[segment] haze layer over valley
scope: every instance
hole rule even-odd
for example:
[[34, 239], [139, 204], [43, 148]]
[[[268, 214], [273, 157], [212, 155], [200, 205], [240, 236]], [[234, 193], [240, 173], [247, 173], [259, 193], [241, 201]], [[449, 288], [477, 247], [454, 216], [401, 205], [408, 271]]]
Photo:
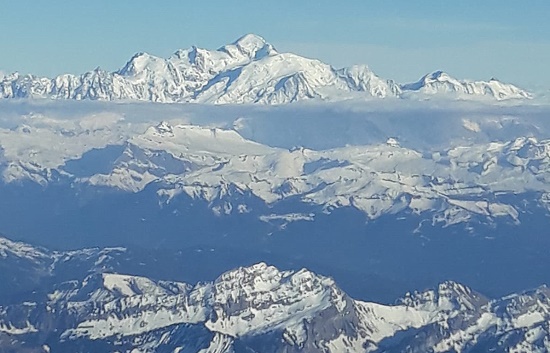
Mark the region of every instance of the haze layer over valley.
[[[548, 212], [548, 109], [545, 105], [471, 102], [394, 102], [295, 104], [276, 107], [142, 104], [87, 102], [6, 101], [1, 103], [3, 114], [0, 132], [2, 148], [2, 231], [12, 237], [58, 248], [131, 245], [142, 247], [193, 249], [205, 267], [205, 279], [230, 268], [267, 259], [283, 266], [307, 267], [336, 277], [346, 290], [362, 298], [388, 300], [412, 288], [422, 288], [452, 278], [497, 296], [547, 282], [545, 271], [533, 271], [548, 260], [543, 248], [548, 242], [545, 229]], [[211, 261], [210, 249], [228, 261]], [[447, 257], [456, 259], [441, 266], [438, 262]]]

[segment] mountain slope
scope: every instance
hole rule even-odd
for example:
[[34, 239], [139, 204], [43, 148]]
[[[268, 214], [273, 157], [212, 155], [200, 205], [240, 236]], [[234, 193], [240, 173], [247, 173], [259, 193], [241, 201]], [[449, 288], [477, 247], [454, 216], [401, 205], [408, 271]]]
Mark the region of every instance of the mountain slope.
[[98, 68], [79, 76], [67, 74], [51, 79], [15, 73], [0, 79], [0, 98], [43, 98], [110, 101], [115, 100], [134, 100], [170, 103], [181, 102], [224, 104], [254, 103], [267, 104], [282, 104], [311, 99], [326, 100], [340, 100], [352, 98], [367, 98], [404, 97], [408, 91], [430, 95], [451, 93], [460, 98], [486, 96], [500, 100], [531, 98], [528, 93], [514, 86], [493, 80], [489, 82], [460, 82], [440, 73], [427, 75], [415, 84], [399, 85], [392, 81], [379, 78], [365, 65], [346, 68], [338, 70], [317, 60], [309, 59], [290, 53], [281, 53], [259, 36], [248, 34], [233, 43], [212, 51], [195, 47], [185, 50], [179, 50], [166, 60], [146, 53], [138, 53], [131, 58], [122, 69], [112, 72], [107, 72]]
[[[425, 291], [409, 293], [392, 306], [354, 300], [341, 290], [332, 279], [305, 270], [283, 271], [263, 263], [228, 271], [212, 282], [199, 283], [194, 286], [174, 281], [160, 281], [144, 277], [118, 274], [105, 269], [100, 271], [91, 264], [88, 270], [48, 284], [44, 294], [35, 295], [33, 299], [0, 306], [0, 350], [11, 349], [44, 352], [89, 352], [93, 351], [114, 352], [241, 352], [252, 351], [287, 352], [341, 352], [352, 351], [385, 352], [422, 351], [429, 349], [435, 352], [472, 352], [483, 350], [544, 352], [549, 349], [550, 291], [545, 287], [499, 299], [491, 300], [463, 285], [450, 281]], [[1, 239], [7, 250], [15, 252], [24, 248], [26, 253], [46, 251]], [[57, 253], [55, 257], [64, 258], [89, 251], [81, 250], [71, 253]], [[109, 250], [97, 250], [105, 254]]]

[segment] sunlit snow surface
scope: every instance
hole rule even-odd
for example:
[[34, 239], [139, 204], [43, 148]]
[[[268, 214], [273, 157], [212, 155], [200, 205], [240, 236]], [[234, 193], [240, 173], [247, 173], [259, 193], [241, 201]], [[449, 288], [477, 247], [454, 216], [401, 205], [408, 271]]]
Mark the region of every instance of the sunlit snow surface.
[[356, 98], [366, 100], [388, 98], [430, 99], [436, 97], [455, 99], [522, 100], [532, 98], [532, 94], [511, 84], [504, 83], [494, 79], [487, 81], [469, 81], [456, 79], [441, 71], [436, 71], [421, 78], [418, 82], [400, 85], [391, 80], [379, 78], [367, 65], [356, 65], [347, 68], [337, 69], [318, 60], [306, 58], [292, 53], [281, 53], [259, 36], [248, 34], [234, 42], [213, 51], [194, 47], [184, 50], [179, 50], [166, 59], [143, 53], [137, 53], [119, 71], [107, 72], [98, 68], [81, 75], [65, 74], [54, 78], [38, 77], [31, 74], [13, 73], [0, 78], [0, 99], [37, 98], [116, 101], [144, 101], [168, 103], [186, 102], [216, 104], [238, 104], [243, 103], [266, 104], [284, 104], [307, 100], [320, 101], [338, 101]]
[[[231, 200], [230, 192], [249, 193], [269, 205], [291, 198], [305, 204], [318, 205], [328, 212], [336, 208], [353, 207], [365, 213], [371, 219], [405, 210], [418, 214], [434, 210], [433, 223], [452, 224], [466, 220], [475, 215], [519, 222], [517, 206], [499, 200], [497, 195], [535, 192], [541, 205], [547, 205], [549, 185], [548, 175], [550, 156], [548, 109], [546, 105], [496, 105], [480, 103], [445, 103], [445, 108], [431, 102], [419, 103], [387, 104], [348, 103], [275, 108], [187, 106], [88, 104], [84, 105], [47, 103], [9, 102], [0, 107], [4, 112], [0, 132], [2, 178], [6, 184], [28, 180], [43, 185], [58, 181], [106, 187], [136, 193], [153, 183], [163, 185], [157, 192], [162, 202], [168, 202], [182, 193], [207, 202], [222, 201], [213, 211], [219, 213], [246, 212], [251, 206]], [[100, 160], [111, 159], [93, 171], [96, 163], [93, 156]], [[84, 174], [74, 171], [83, 165], [89, 170]], [[121, 146], [113, 156], [112, 146]]]
[[[284, 271], [263, 263], [227, 271], [214, 281], [193, 285], [171, 281], [160, 281], [144, 277], [112, 273], [90, 268], [87, 275], [64, 282], [49, 284], [45, 298], [0, 307], [0, 337], [9, 337], [14, 347], [54, 347], [61, 352], [78, 352], [99, 347], [104, 351], [135, 352], [156, 352], [162, 349], [178, 352], [234, 352], [244, 348], [262, 350], [266, 347], [309, 352], [387, 351], [398, 352], [413, 348], [419, 351], [430, 349], [435, 352], [468, 352], [472, 349], [492, 349], [498, 346], [504, 352], [528, 351], [543, 352], [549, 350], [550, 291], [545, 287], [492, 300], [465, 286], [448, 280], [432, 289], [408, 293], [391, 306], [351, 299], [333, 280], [304, 269], [297, 271]], [[56, 261], [88, 253], [93, 258], [102, 256], [83, 249], [72, 253], [54, 253], [2, 238], [5, 250], [15, 254], [24, 249], [20, 259], [33, 259], [37, 252]], [[108, 249], [98, 250], [99, 253], [109, 253]]]

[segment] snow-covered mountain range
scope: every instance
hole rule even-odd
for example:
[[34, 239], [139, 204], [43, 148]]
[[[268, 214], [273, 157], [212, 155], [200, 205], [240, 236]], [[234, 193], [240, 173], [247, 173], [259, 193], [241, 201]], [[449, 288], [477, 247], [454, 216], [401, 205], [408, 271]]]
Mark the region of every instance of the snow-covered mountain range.
[[[486, 351], [509, 352], [546, 352], [550, 347], [550, 291], [545, 287], [496, 299], [490, 299], [463, 285], [448, 280], [429, 290], [408, 293], [391, 306], [352, 299], [331, 279], [304, 269], [297, 271], [283, 271], [263, 263], [238, 268], [224, 273], [212, 282], [201, 282], [194, 285], [133, 275], [120, 274], [120, 259], [127, 257], [126, 249], [89, 249], [66, 252], [53, 252], [0, 238], [0, 266], [7, 271], [25, 271], [32, 274], [39, 270], [37, 264], [48, 265], [37, 275], [52, 278], [23, 293], [19, 293], [10, 304], [0, 304], [0, 351], [52, 352], [241, 352], [258, 351], [281, 352], [471, 352]], [[193, 269], [181, 268], [182, 273]]]
[[[545, 109], [533, 104], [523, 106], [481, 103], [446, 102], [444, 109], [430, 102], [393, 101], [374, 110], [371, 104], [330, 103], [322, 105], [289, 105], [276, 107], [143, 104], [114, 104], [110, 102], [73, 102], [3, 101], [0, 119], [0, 230], [16, 239], [64, 249], [93, 246], [139, 246], [180, 250], [211, 275], [235, 267], [267, 260], [280, 267], [293, 268], [305, 267], [334, 276], [348, 292], [362, 299], [390, 300], [407, 289], [453, 279], [496, 296], [548, 282], [548, 272], [540, 268], [550, 257], [543, 249], [550, 245], [546, 222], [550, 213], [549, 180], [550, 126]], [[369, 292], [371, 282], [385, 290]]]
[[[16, 242], [0, 236], [0, 352], [243, 352], [547, 352], [550, 347], [550, 290], [541, 284], [550, 282], [548, 221], [550, 214], [550, 126], [548, 106], [523, 102], [532, 96], [526, 91], [498, 81], [460, 81], [438, 70], [413, 83], [401, 84], [380, 78], [365, 66], [336, 69], [320, 61], [280, 52], [256, 35], [248, 35], [215, 51], [193, 47], [175, 52], [168, 60], [140, 52], [116, 73], [97, 69], [79, 76], [63, 75], [52, 79], [16, 74], [0, 75], [0, 124], [0, 233], [11, 234]], [[285, 104], [308, 99], [316, 104]], [[206, 104], [154, 104], [144, 102]], [[512, 104], [499, 101], [518, 98]]]
[[[354, 208], [361, 211], [369, 219], [404, 212], [421, 215], [432, 225], [439, 224], [443, 226], [466, 222], [476, 217], [490, 223], [498, 221], [520, 223], [525, 207], [505, 200], [503, 195], [534, 194], [533, 202], [547, 210], [549, 206], [550, 141], [529, 137], [522, 137], [509, 141], [454, 146], [430, 154], [401, 146], [395, 138], [389, 138], [385, 143], [320, 150], [301, 148], [291, 150], [267, 146], [244, 138], [235, 130], [163, 122], [149, 127], [142, 133], [121, 130], [121, 125], [107, 118], [104, 122], [97, 118], [93, 127], [85, 120], [57, 131], [35, 125], [22, 125], [14, 129], [0, 131], [2, 138], [2, 175], [4, 183], [14, 183], [28, 180], [41, 185], [64, 183], [110, 188], [130, 193], [138, 193], [149, 187], [155, 189], [161, 204], [169, 204], [182, 195], [205, 204], [217, 215], [257, 212], [254, 208], [258, 201], [267, 207], [257, 216], [261, 219], [302, 220], [313, 220], [311, 213], [329, 213], [339, 208]], [[464, 120], [464, 129], [476, 129], [475, 123]], [[286, 204], [284, 215], [276, 211], [279, 204]], [[91, 149], [96, 157], [86, 158]], [[95, 160], [107, 161], [100, 167]]]
[[66, 74], [51, 78], [13, 73], [0, 78], [0, 98], [40, 98], [88, 100], [131, 100], [161, 102], [184, 102], [226, 104], [255, 103], [266, 104], [281, 104], [312, 99], [333, 101], [354, 98], [364, 99], [393, 97], [401, 98], [418, 96], [423, 99], [436, 96], [464, 99], [488, 98], [497, 100], [530, 98], [531, 94], [513, 85], [500, 82], [494, 79], [487, 81], [459, 81], [440, 71], [426, 75], [417, 82], [408, 84], [400, 84], [379, 77], [363, 64], [341, 69], [336, 69], [320, 61], [289, 53], [279, 53], [273, 46], [257, 35], [250, 34], [216, 50], [208, 50], [195, 47], [185, 50], [178, 50], [166, 60], [146, 53], [139, 53], [133, 56], [123, 68], [112, 73], [99, 68], [81, 75]]

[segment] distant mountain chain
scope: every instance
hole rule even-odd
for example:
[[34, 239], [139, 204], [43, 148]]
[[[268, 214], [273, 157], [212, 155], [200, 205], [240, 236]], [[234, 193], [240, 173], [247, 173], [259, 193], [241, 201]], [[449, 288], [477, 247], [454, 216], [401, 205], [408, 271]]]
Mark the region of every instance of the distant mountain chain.
[[143, 259], [135, 258], [124, 248], [78, 250], [69, 252], [55, 252], [0, 238], [0, 267], [4, 273], [23, 273], [37, 282], [28, 284], [28, 291], [22, 293], [9, 286], [3, 290], [12, 291], [11, 303], [0, 306], [0, 352], [166, 352], [211, 353], [278, 352], [330, 353], [353, 352], [547, 352], [550, 348], [550, 290], [544, 286], [533, 290], [496, 299], [491, 299], [463, 285], [448, 280], [432, 289], [407, 294], [391, 306], [351, 299], [332, 279], [305, 270], [286, 271], [261, 263], [228, 271], [212, 282], [204, 282], [194, 285], [133, 275], [119, 274], [121, 261], [139, 263]]
[[417, 98], [424, 99], [437, 96], [459, 99], [489, 98], [498, 100], [531, 98], [531, 94], [515, 86], [492, 79], [488, 81], [463, 81], [455, 79], [440, 71], [427, 74], [416, 83], [402, 84], [380, 78], [365, 65], [358, 65], [338, 70], [318, 60], [305, 58], [291, 53], [279, 53], [273, 46], [257, 35], [248, 34], [233, 43], [212, 51], [195, 47], [185, 50], [177, 50], [168, 60], [144, 53], [135, 54], [123, 68], [113, 73], [98, 69], [79, 75], [66, 74], [51, 78], [15, 73], [0, 76], [0, 98], [39, 98], [110, 101], [117, 100], [146, 101], [167, 103], [182, 102], [225, 104], [256, 103], [263, 104], [282, 104], [313, 99], [334, 101], [355, 98], [361, 99], [380, 98]]
[[[506, 199], [503, 195], [537, 194], [527, 197], [539, 207], [550, 211], [548, 188], [550, 164], [550, 141], [524, 137], [509, 141], [454, 147], [427, 155], [421, 152], [400, 146], [396, 139], [390, 138], [386, 143], [361, 146], [351, 146], [319, 151], [303, 148], [290, 150], [271, 147], [243, 138], [237, 131], [163, 122], [148, 128], [144, 133], [132, 134], [114, 121], [107, 126], [88, 126], [85, 120], [72, 128], [23, 125], [11, 130], [0, 130], [3, 142], [1, 171], [4, 182], [9, 183], [29, 180], [42, 185], [77, 184], [137, 193], [154, 186], [161, 204], [168, 204], [183, 196], [202, 202], [218, 215], [258, 212], [253, 205], [265, 204], [272, 213], [256, 215], [267, 222], [274, 217], [286, 222], [314, 220], [310, 212], [322, 211], [328, 213], [340, 208], [356, 208], [370, 219], [406, 212], [429, 216], [429, 224], [446, 226], [469, 221], [477, 217], [493, 222], [497, 219], [519, 224], [521, 215], [529, 205]], [[479, 128], [475, 123], [464, 120], [464, 130]], [[280, 214], [275, 211], [278, 204], [286, 204], [286, 213]], [[84, 154], [94, 148], [91, 160]], [[113, 156], [113, 148], [105, 145], [119, 145]], [[129, 133], [128, 137], [121, 139], [120, 135]], [[99, 164], [94, 160], [110, 162]]]

